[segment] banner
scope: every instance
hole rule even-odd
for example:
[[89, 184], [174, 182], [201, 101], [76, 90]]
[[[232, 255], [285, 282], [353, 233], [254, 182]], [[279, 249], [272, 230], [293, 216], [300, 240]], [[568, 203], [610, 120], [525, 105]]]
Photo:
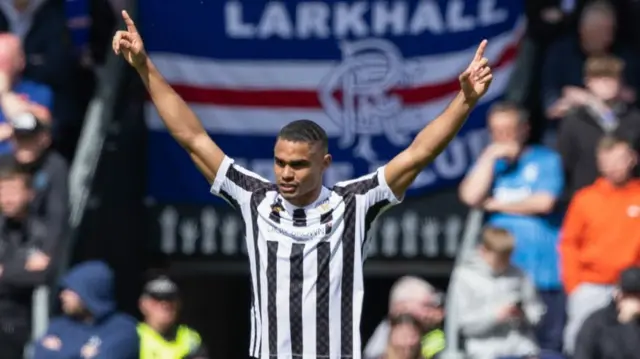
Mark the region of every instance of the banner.
[[[413, 198], [405, 200], [401, 206], [395, 206], [381, 216], [374, 224], [369, 244], [367, 265], [404, 262], [405, 265], [414, 262], [423, 267], [425, 263], [430, 263], [427, 267], [435, 261], [450, 263], [454, 260], [460, 245], [468, 208], [458, 200], [456, 190], [445, 190], [422, 198]], [[179, 261], [192, 262], [200, 260], [205, 261], [210, 265], [217, 262], [243, 264], [247, 261], [242, 220], [236, 211], [227, 206], [203, 205], [152, 205], [149, 218], [150, 234], [149, 252], [168, 258], [173, 262]], [[240, 268], [248, 269], [247, 265]]]
[[[163, 0], [160, 7], [157, 0], [139, 0], [139, 22], [147, 50], [162, 73], [197, 114], [216, 143], [237, 162], [267, 178], [273, 178], [273, 147], [278, 130], [291, 121], [306, 118], [317, 122], [328, 132], [334, 163], [325, 178], [328, 185], [373, 171], [409, 145], [415, 134], [436, 117], [459, 90], [458, 75], [465, 69], [482, 39], [490, 40], [486, 53], [494, 70], [494, 81], [491, 88], [458, 136], [438, 159], [420, 175], [409, 192], [409, 196], [456, 183], [471, 165], [485, 143], [484, 116], [489, 104], [504, 92], [515, 58], [517, 43], [523, 27], [523, 1], [505, 0], [425, 0], [367, 1]], [[170, 136], [150, 102], [145, 110], [149, 133], [149, 196], [160, 203], [206, 203], [214, 201], [207, 184], [183, 150]]]

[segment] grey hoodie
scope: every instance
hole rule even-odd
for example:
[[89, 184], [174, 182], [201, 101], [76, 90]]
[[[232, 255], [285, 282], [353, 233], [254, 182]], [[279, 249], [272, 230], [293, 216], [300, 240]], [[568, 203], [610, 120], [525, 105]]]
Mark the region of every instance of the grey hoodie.
[[[465, 339], [466, 350], [470, 358], [477, 359], [494, 359], [501, 356], [519, 356], [537, 354], [539, 350], [534, 338], [533, 328], [539, 321], [545, 310], [544, 306], [538, 297], [534, 286], [521, 270], [511, 265], [504, 273], [495, 274], [478, 253], [474, 252], [453, 272], [452, 283], [454, 312], [460, 326], [460, 330]], [[526, 319], [500, 322], [498, 318], [499, 311], [505, 306], [521, 302]]]

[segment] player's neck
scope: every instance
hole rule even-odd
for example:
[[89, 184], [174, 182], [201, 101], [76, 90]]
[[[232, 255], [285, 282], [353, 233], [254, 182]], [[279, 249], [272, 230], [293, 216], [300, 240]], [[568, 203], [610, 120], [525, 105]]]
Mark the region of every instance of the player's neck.
[[308, 206], [317, 201], [320, 196], [322, 192], [322, 186], [319, 187], [305, 194], [294, 199], [286, 200], [292, 205], [301, 208]]

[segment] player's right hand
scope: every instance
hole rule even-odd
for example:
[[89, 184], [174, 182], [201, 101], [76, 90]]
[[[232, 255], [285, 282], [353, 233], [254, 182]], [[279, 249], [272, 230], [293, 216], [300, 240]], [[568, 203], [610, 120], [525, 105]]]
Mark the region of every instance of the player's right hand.
[[112, 45], [114, 51], [117, 56], [121, 54], [128, 63], [135, 68], [138, 68], [145, 65], [147, 60], [147, 55], [144, 49], [143, 42], [132, 19], [130, 17], [127, 12], [123, 10], [122, 15], [126, 25], [126, 30], [117, 31], [113, 38]]

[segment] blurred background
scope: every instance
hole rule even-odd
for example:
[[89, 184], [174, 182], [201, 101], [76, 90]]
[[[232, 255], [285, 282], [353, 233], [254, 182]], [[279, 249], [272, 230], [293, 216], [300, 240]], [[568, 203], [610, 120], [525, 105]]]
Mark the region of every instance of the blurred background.
[[[272, 178], [272, 148], [277, 131], [292, 119], [313, 119], [327, 130], [334, 162], [325, 179], [327, 185], [372, 171], [407, 146], [415, 134], [439, 114], [458, 91], [458, 79], [482, 39], [489, 39], [486, 53], [495, 74], [492, 86], [448, 148], [419, 176], [403, 204], [385, 213], [371, 230], [362, 326], [365, 357], [431, 358], [437, 356], [492, 358], [536, 356], [622, 358], [640, 351], [640, 330], [631, 334], [632, 344], [598, 334], [609, 325], [623, 325], [640, 315], [640, 276], [633, 272], [640, 263], [640, 185], [635, 178], [640, 136], [639, 88], [640, 2], [633, 0], [397, 0], [389, 1], [217, 0], [0, 0], [0, 357], [11, 359], [27, 345], [26, 357], [51, 358], [42, 349], [63, 353], [66, 333], [49, 319], [58, 315], [74, 317], [69, 296], [58, 297], [61, 289], [82, 291], [72, 281], [58, 284], [72, 268], [108, 288], [117, 309], [157, 329], [158, 313], [170, 313], [167, 326], [180, 322], [198, 332], [210, 358], [246, 357], [249, 344], [250, 281], [241, 219], [222, 201], [210, 195], [208, 185], [164, 127], [136, 73], [110, 51], [113, 32], [123, 26], [119, 12], [126, 8], [135, 20], [153, 62], [197, 114], [212, 137], [235, 161], [267, 178]], [[159, 277], [170, 292], [148, 288]], [[79, 295], [85, 309], [96, 317], [88, 300]], [[422, 340], [402, 342], [404, 331]], [[83, 341], [77, 350], [97, 349]], [[613, 324], [597, 316], [613, 315]]]

